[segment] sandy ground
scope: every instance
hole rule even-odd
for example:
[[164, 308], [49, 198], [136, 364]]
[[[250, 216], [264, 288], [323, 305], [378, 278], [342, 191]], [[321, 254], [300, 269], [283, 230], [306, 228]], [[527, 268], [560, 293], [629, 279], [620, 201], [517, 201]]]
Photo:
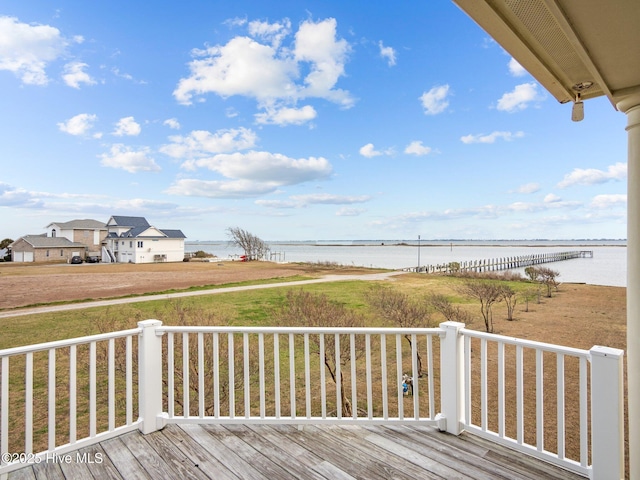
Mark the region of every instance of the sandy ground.
[[277, 264], [269, 262], [190, 262], [134, 265], [130, 264], [85, 264], [79, 265], [57, 264], [58, 265], [0, 263], [0, 310], [52, 302], [86, 299], [101, 299], [119, 297], [129, 295], [165, 291], [171, 289], [184, 289], [194, 286], [218, 285], [255, 280], [292, 277], [298, 275], [309, 277], [317, 277], [329, 274], [371, 273], [371, 270], [350, 268], [328, 268], [320, 266], [292, 264]]

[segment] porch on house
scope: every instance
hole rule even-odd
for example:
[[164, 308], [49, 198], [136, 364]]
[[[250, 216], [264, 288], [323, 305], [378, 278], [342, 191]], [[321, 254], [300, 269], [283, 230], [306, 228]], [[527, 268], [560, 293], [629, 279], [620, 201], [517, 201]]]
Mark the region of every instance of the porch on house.
[[135, 478], [527, 478], [623, 478], [624, 470], [623, 351], [605, 347], [584, 350], [478, 332], [455, 322], [444, 322], [437, 328], [331, 328], [212, 326], [164, 326], [159, 320], [144, 320], [134, 329], [0, 350], [0, 478]]
[[532, 479], [577, 479], [581, 476], [466, 433], [456, 436], [439, 432], [433, 427], [413, 425], [307, 425], [301, 428], [291, 425], [223, 425], [173, 424], [147, 435], [134, 431], [67, 454], [51, 455], [49, 460], [12, 472], [7, 479], [63, 478], [67, 479], [104, 478], [129, 480], [136, 478], [165, 479], [331, 479], [448, 479]]

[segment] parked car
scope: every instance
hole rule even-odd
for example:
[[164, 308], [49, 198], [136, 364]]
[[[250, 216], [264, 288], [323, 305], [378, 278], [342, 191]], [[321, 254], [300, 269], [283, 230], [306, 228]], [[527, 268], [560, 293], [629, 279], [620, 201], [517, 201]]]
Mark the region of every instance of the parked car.
[[85, 258], [85, 262], [88, 263], [98, 263], [100, 262], [100, 258], [97, 256], [88, 256]]
[[82, 264], [83, 262], [83, 261], [82, 257], [78, 256], [73, 256], [70, 261], [71, 264]]

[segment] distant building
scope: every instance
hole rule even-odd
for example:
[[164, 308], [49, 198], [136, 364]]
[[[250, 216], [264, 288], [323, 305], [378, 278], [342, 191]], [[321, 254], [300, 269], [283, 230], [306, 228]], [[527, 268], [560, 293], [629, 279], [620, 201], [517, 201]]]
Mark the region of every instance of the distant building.
[[107, 235], [108, 231], [105, 223], [91, 219], [80, 219], [67, 222], [51, 222], [46, 228], [48, 237], [57, 238], [62, 237], [67, 238], [70, 242], [81, 243], [87, 247], [86, 251], [86, 255], [99, 256], [102, 246], [102, 242]]
[[79, 256], [84, 257], [87, 248], [84, 244], [70, 241], [67, 237], [50, 237], [44, 235], [26, 235], [13, 242], [10, 246], [11, 247], [12, 261], [17, 262], [35, 262], [58, 261], [69, 262], [72, 256]]
[[160, 229], [150, 225], [144, 217], [112, 216], [106, 224], [108, 232], [103, 242], [102, 257], [102, 262], [141, 263], [168, 262], [177, 262], [184, 260], [184, 241], [186, 237], [181, 230]]

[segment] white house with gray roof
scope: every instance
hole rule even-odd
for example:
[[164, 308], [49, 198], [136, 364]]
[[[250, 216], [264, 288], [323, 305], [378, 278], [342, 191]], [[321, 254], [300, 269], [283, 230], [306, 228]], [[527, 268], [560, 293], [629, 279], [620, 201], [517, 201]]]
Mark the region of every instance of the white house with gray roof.
[[112, 216], [106, 224], [108, 232], [103, 242], [102, 257], [102, 262], [139, 263], [173, 262], [184, 261], [184, 241], [186, 237], [181, 230], [160, 229], [153, 226], [143, 217], [117, 216]]

